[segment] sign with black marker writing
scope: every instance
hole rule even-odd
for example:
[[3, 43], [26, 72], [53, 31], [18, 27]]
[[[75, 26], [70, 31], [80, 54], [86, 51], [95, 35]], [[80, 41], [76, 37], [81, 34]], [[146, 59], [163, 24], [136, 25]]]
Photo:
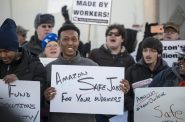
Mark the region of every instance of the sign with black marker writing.
[[123, 114], [124, 93], [121, 90], [120, 85], [120, 81], [125, 78], [124, 77], [124, 68], [118, 67], [111, 67], [89, 66], [81, 66], [57, 65], [53, 65], [52, 67], [51, 86], [56, 88], [57, 93], [56, 93], [55, 97], [50, 103], [50, 111], [53, 112], [76, 113], [102, 114]]
[[75, 23], [79, 23], [92, 24], [105, 25], [109, 25], [110, 21], [111, 12], [111, 8], [112, 0], [72, 0], [74, 1], [73, 4], [72, 21]]
[[183, 46], [185, 46], [185, 40], [177, 40], [175, 41], [161, 41], [163, 45], [163, 51], [162, 58], [167, 62], [169, 66], [172, 66], [174, 62], [177, 62], [178, 54], [176, 53], [182, 50]]
[[135, 91], [135, 97], [134, 114], [134, 118], [135, 122], [185, 122], [185, 97], [184, 95], [185, 91], [185, 87], [157, 87], [153, 88], [136, 88]]
[[9, 84], [5, 84], [4, 81], [0, 80], [0, 106], [4, 106], [10, 108], [10, 110], [15, 111], [17, 117], [21, 119], [26, 122], [40, 122], [40, 82], [36, 81], [20, 81], [18, 80], [14, 82]]

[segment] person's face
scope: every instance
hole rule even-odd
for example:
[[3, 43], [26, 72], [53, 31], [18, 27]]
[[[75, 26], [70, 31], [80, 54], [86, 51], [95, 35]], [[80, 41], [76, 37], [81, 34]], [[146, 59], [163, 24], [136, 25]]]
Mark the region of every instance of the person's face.
[[164, 31], [163, 39], [166, 40], [178, 40], [179, 36], [179, 32], [178, 34], [173, 28], [166, 28]]
[[149, 65], [156, 64], [157, 62], [157, 58], [158, 60], [159, 55], [156, 49], [148, 48], [143, 48], [142, 52], [145, 63]]
[[44, 38], [47, 34], [52, 32], [53, 26], [50, 24], [41, 24], [37, 27], [36, 31], [38, 35], [39, 40], [43, 40]]
[[62, 32], [61, 31], [60, 37], [59, 44], [61, 48], [62, 53], [64, 58], [69, 59], [74, 58], [72, 57], [76, 56], [76, 53], [78, 49], [79, 43], [79, 37], [77, 32], [73, 30], [67, 30]]
[[116, 49], [120, 48], [123, 41], [123, 39], [121, 35], [118, 31], [117, 29], [113, 29], [111, 30], [110, 30], [106, 37], [106, 42], [107, 46], [111, 49]]
[[48, 42], [44, 51], [45, 54], [47, 58], [57, 58], [59, 56], [60, 52], [60, 48], [58, 43], [54, 41], [49, 41], [51, 42]]
[[180, 74], [185, 75], [185, 56], [181, 57], [180, 58], [179, 56], [178, 61], [180, 67], [179, 72], [180, 70]]
[[17, 34], [18, 39], [19, 43], [19, 45], [22, 45], [26, 40], [26, 36], [25, 35]]
[[0, 60], [2, 60], [4, 64], [10, 64], [16, 57], [16, 52], [8, 50], [2, 49], [0, 49]]

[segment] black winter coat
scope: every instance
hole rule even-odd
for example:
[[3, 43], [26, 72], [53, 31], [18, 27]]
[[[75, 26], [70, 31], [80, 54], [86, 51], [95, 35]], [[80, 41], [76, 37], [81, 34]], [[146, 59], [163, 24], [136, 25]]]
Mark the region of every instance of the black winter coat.
[[154, 78], [152, 82], [149, 86], [150, 87], [171, 87], [178, 86], [181, 81], [185, 81], [185, 75], [180, 75], [179, 72], [179, 68], [178, 66], [174, 66], [171, 68], [167, 68], [169, 69], [164, 70], [158, 74]]
[[1, 79], [7, 75], [10, 74], [15, 74], [18, 78], [20, 80], [25, 80], [40, 81], [43, 86], [46, 80], [46, 71], [42, 63], [38, 60], [37, 60], [29, 55], [28, 54], [25, 50], [22, 50], [22, 55], [20, 59], [12, 62], [11, 64], [4, 64], [1, 60], [0, 65], [0, 77]]
[[[167, 63], [163, 60], [162, 59], [158, 59], [158, 64], [157, 62], [155, 69], [154, 67], [154, 71], [151, 71], [148, 66], [144, 63], [144, 59], [141, 59], [139, 62], [133, 65], [126, 70], [126, 74], [125, 76], [126, 80], [128, 80], [130, 84], [130, 86], [132, 86], [132, 82], [133, 83], [143, 80], [150, 78], [152, 78], [156, 75], [163, 70], [168, 68], [168, 67]], [[126, 104], [125, 104], [126, 106], [129, 111], [128, 118], [128, 122], [132, 122], [134, 121], [133, 118], [134, 116], [133, 115], [134, 99], [134, 93], [132, 87], [131, 87], [130, 92], [126, 94], [127, 98]]]
[[32, 36], [29, 42], [24, 45], [23, 48], [29, 52], [31, 54], [35, 56], [39, 56], [39, 54], [41, 54], [43, 50], [42, 49], [41, 40], [39, 40], [37, 35], [35, 31], [35, 35]]
[[95, 49], [90, 52], [89, 58], [93, 60], [93, 61], [97, 63], [101, 66], [106, 66], [119, 67], [123, 67], [128, 68], [130, 66], [135, 63], [135, 62], [132, 56], [125, 50], [123, 49], [119, 54], [115, 55], [110, 53], [112, 52], [108, 49], [107, 48], [105, 45], [103, 45], [99, 48]]

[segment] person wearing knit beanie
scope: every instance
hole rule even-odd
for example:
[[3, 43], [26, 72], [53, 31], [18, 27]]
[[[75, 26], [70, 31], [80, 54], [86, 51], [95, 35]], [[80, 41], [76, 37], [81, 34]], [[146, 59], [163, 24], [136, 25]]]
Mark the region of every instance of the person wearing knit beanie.
[[15, 51], [15, 52], [17, 51], [19, 46], [18, 39], [16, 32], [16, 26], [15, 22], [11, 19], [7, 18], [3, 23], [0, 28], [0, 49], [2, 49], [10, 51]]
[[160, 54], [162, 54], [163, 50], [163, 46], [160, 40], [157, 39], [152, 37], [149, 37], [145, 38], [142, 44], [142, 50], [145, 48], [150, 48], [154, 49]]
[[134, 89], [137, 88], [147, 87], [152, 81], [152, 79], [156, 77], [158, 74], [164, 70], [169, 68], [169, 67], [165, 60], [162, 59], [163, 46], [161, 42], [157, 39], [153, 37], [146, 37], [143, 41], [141, 45], [141, 52], [142, 56], [140, 60], [135, 64], [131, 66], [126, 70], [125, 77], [132, 85], [129, 95], [131, 95], [126, 98], [129, 100], [129, 105], [127, 106], [129, 111], [128, 112], [128, 118], [129, 122], [134, 122]]
[[58, 38], [56, 34], [54, 33], [50, 33], [47, 35], [46, 36], [42, 41], [42, 43], [41, 41], [42, 45], [43, 53], [39, 56], [42, 57], [53, 58], [57, 58], [59, 56], [60, 52], [60, 48], [58, 42]]

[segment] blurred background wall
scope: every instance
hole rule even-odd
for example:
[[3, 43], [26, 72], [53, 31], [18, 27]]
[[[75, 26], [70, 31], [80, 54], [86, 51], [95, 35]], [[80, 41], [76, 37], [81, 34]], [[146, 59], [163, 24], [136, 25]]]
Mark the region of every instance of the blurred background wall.
[[[164, 23], [172, 19], [177, 21], [180, 16], [182, 20], [185, 18], [185, 14], [178, 9], [181, 8], [185, 12], [185, 0], [112, 0], [111, 23], [117, 23], [124, 24], [126, 28], [131, 28], [135, 25], [140, 25], [141, 29], [138, 33], [137, 40], [141, 41], [143, 37], [144, 27], [145, 23], [148, 22], [150, 23], [155, 22]], [[17, 24], [22, 26], [29, 30], [27, 40], [29, 40], [31, 35], [33, 35], [34, 31], [34, 20], [37, 13], [48, 13], [46, 12], [52, 13], [55, 17], [56, 24], [53, 32], [57, 33], [58, 30], [62, 24], [63, 24], [64, 20], [60, 12], [63, 5], [68, 5], [69, 13], [71, 17], [73, 0], [16, 0], [0, 0], [0, 24], [7, 18], [11, 18], [15, 20]], [[82, 34], [80, 39], [84, 42], [91, 40], [92, 48], [98, 47], [105, 42], [105, 30], [108, 26], [92, 25], [90, 26], [86, 24], [76, 24], [80, 29]], [[181, 36], [184, 40], [185, 36], [185, 22], [181, 20]], [[52, 11], [53, 5], [56, 11]], [[178, 12], [179, 16], [173, 16], [178, 14]]]

